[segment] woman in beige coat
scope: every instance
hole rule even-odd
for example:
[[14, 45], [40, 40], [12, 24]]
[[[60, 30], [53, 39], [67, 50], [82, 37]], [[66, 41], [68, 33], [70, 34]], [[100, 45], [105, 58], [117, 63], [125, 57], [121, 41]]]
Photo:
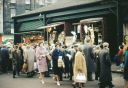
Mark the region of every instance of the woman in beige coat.
[[76, 84], [76, 77], [79, 72], [84, 73], [86, 78], [87, 78], [87, 71], [85, 58], [82, 53], [82, 49], [79, 47], [75, 56], [74, 69], [73, 68], [74, 74], [74, 84]]

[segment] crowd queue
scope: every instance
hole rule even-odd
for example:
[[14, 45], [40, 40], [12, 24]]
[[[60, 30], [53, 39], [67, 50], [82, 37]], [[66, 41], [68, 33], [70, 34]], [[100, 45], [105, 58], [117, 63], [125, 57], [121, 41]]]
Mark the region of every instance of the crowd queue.
[[[33, 77], [36, 73], [40, 73], [39, 78], [42, 84], [45, 84], [45, 76], [50, 76], [50, 74], [54, 74], [53, 78], [56, 82], [59, 87], [60, 85], [60, 81], [63, 81], [63, 77], [68, 78], [74, 81], [72, 84], [75, 85], [78, 83], [82, 84], [79, 86], [85, 86], [86, 81], [94, 81], [93, 77], [94, 78], [92, 74], [95, 73], [95, 80], [97, 80], [99, 80], [99, 88], [107, 88], [105, 87], [113, 88], [114, 86], [112, 82], [111, 65], [111, 60], [109, 54], [109, 44], [106, 42], [100, 45], [94, 46], [91, 44], [89, 39], [88, 38], [85, 45], [77, 45], [67, 46], [63, 45], [63, 46], [59, 43], [58, 43], [51, 45], [41, 43], [33, 45], [31, 44], [23, 44], [22, 46], [16, 45], [12, 47], [6, 46], [3, 45], [0, 50], [0, 67], [2, 72], [4, 73], [8, 71], [8, 70], [12, 70], [13, 72], [13, 78], [14, 78], [21, 75], [19, 74], [26, 73], [28, 78], [29, 77]], [[119, 51], [117, 55], [119, 60], [117, 60], [117, 64], [119, 65], [124, 64], [124, 78], [126, 82], [124, 88], [128, 88], [128, 49], [125, 45], [121, 45]]]

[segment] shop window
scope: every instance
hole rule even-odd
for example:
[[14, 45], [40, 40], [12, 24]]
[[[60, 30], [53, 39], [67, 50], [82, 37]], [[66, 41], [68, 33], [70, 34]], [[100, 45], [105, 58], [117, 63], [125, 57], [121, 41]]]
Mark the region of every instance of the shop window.
[[15, 16], [16, 14], [16, 9], [15, 8], [11, 8], [11, 17]]
[[48, 3], [52, 3], [52, 0], [47, 0], [44, 2]]
[[26, 8], [25, 13], [31, 11], [27, 9]]
[[16, 0], [11, 0], [10, 4], [11, 3], [16, 3]]
[[45, 0], [39, 0], [39, 5], [45, 5]]
[[14, 33], [14, 24], [11, 24], [11, 33]]
[[26, 5], [25, 9], [29, 10], [30, 8], [30, 4], [26, 4], [25, 7]]
[[30, 0], [25, 0], [25, 4], [30, 4]]

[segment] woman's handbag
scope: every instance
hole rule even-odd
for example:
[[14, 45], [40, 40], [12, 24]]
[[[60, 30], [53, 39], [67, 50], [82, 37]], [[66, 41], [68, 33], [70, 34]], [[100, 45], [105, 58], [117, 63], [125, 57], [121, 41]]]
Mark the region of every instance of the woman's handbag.
[[86, 83], [87, 81], [87, 79], [84, 73], [79, 72], [76, 77], [76, 80], [74, 81], [81, 83]]
[[28, 64], [26, 63], [24, 63], [22, 69], [23, 72], [27, 72], [28, 68]]

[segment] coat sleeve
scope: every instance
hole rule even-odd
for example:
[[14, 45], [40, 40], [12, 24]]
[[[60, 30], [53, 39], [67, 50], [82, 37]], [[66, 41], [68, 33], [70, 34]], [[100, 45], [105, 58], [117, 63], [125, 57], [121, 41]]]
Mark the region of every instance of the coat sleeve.
[[41, 57], [39, 49], [37, 49], [36, 52], [36, 58], [37, 60], [41, 59]]
[[106, 53], [105, 56], [105, 61], [107, 65], [111, 66], [111, 62], [110, 58], [109, 53]]
[[24, 52], [24, 62], [27, 62], [28, 56], [26, 49]]

